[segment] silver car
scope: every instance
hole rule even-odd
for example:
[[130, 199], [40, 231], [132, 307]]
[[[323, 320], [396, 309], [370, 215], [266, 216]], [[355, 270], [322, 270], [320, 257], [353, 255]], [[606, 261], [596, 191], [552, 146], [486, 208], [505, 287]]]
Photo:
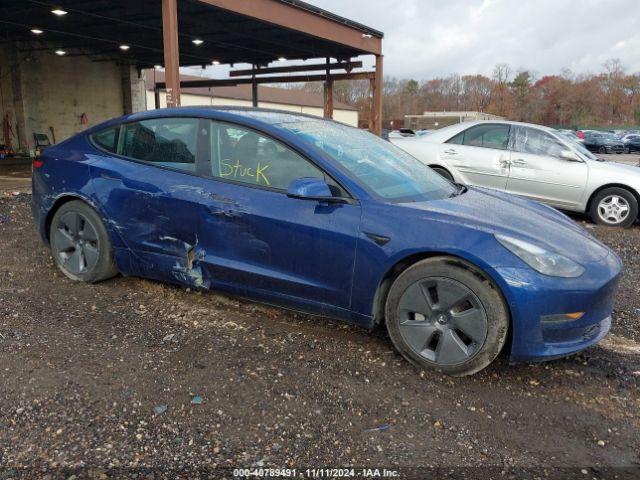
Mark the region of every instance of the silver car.
[[527, 197], [563, 210], [588, 213], [595, 223], [612, 226], [629, 227], [638, 219], [638, 205], [640, 198], [640, 167], [603, 161], [592, 154], [583, 146], [553, 129], [538, 125], [504, 121], [479, 121], [461, 123], [435, 131], [429, 135], [421, 137], [391, 139], [393, 143], [411, 154], [450, 180], [460, 183], [492, 188]]

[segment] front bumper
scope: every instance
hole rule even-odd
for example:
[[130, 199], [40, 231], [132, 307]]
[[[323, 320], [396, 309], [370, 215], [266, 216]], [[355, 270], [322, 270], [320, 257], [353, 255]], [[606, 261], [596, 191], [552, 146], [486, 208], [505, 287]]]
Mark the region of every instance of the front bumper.
[[[580, 351], [600, 341], [610, 329], [613, 306], [622, 267], [620, 260], [613, 252], [599, 262], [585, 265], [586, 272], [579, 278], [569, 279], [545, 276], [530, 269], [518, 268], [496, 268], [496, 272], [506, 284], [502, 287], [507, 297], [511, 311], [513, 332], [510, 358], [514, 361], [540, 361], [561, 357]], [[566, 314], [575, 312], [586, 312], [580, 319], [558, 322], [546, 322], [541, 318], [545, 316]]]

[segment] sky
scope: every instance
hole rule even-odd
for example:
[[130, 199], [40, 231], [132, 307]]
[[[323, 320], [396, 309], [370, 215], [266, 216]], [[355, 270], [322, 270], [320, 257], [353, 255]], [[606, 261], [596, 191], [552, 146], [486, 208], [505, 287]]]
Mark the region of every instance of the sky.
[[599, 73], [606, 59], [619, 58], [630, 73], [640, 72], [640, 3], [636, 0], [375, 0], [305, 0], [314, 5], [384, 32], [385, 75], [403, 78], [427, 79], [454, 73], [490, 75], [496, 63], [508, 63], [514, 71], [525, 69], [535, 72], [538, 76], [561, 73], [566, 67], [574, 73]]
[[[311, 4], [384, 32], [383, 48], [385, 76], [407, 79], [425, 80], [454, 74], [482, 74], [490, 76], [496, 63], [507, 63], [513, 72], [528, 70], [536, 77], [563, 73], [568, 69], [574, 74], [601, 73], [606, 60], [614, 58], [620, 59], [628, 74], [640, 72], [640, 3], [635, 0], [304, 0]], [[205, 70], [198, 68], [185, 69], [185, 73], [217, 78], [228, 78], [228, 66], [210, 67]], [[362, 58], [366, 67], [371, 67], [373, 63], [371, 56]]]

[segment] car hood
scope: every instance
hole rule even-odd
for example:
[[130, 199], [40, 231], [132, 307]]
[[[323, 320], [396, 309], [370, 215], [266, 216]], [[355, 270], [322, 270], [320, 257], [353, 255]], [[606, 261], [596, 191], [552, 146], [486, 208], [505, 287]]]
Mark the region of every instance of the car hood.
[[400, 204], [404, 207], [428, 212], [433, 220], [462, 224], [469, 228], [492, 234], [502, 234], [525, 240], [561, 254], [579, 263], [597, 262], [609, 254], [609, 249], [597, 240], [575, 222], [565, 215], [548, 206], [517, 196], [490, 189], [475, 187], [469, 187], [465, 193], [448, 199]]
[[638, 165], [631, 165], [620, 163], [613, 161], [605, 161], [589, 160], [589, 170], [601, 170], [610, 173], [614, 172], [621, 175], [619, 182], [621, 183], [630, 182], [636, 184], [640, 181], [640, 169]]

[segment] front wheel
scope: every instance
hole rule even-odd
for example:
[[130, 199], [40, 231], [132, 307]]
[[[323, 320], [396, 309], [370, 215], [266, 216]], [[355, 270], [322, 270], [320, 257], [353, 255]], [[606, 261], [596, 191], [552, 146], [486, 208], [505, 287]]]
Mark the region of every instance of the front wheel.
[[433, 257], [416, 263], [403, 272], [391, 286], [386, 303], [386, 324], [389, 335], [396, 348], [405, 358], [418, 367], [432, 369], [456, 376], [470, 375], [487, 367], [499, 354], [505, 343], [509, 326], [509, 313], [504, 299], [493, 283], [488, 280], [485, 275], [470, 264], [450, 257]]
[[602, 146], [598, 148], [598, 153], [605, 154], [607, 153], [607, 151], [606, 147]]
[[52, 219], [50, 230], [50, 239], [51, 251], [56, 264], [67, 277], [73, 280], [93, 283], [113, 277], [117, 274], [117, 269], [114, 259], [113, 250], [108, 233], [100, 217], [93, 208], [81, 201], [74, 200], [64, 204], [57, 210]]
[[615, 187], [604, 189], [593, 198], [590, 209], [590, 216], [594, 222], [601, 225], [614, 226], [626, 228], [632, 226], [638, 216], [638, 202], [635, 196], [629, 191], [623, 188]]

